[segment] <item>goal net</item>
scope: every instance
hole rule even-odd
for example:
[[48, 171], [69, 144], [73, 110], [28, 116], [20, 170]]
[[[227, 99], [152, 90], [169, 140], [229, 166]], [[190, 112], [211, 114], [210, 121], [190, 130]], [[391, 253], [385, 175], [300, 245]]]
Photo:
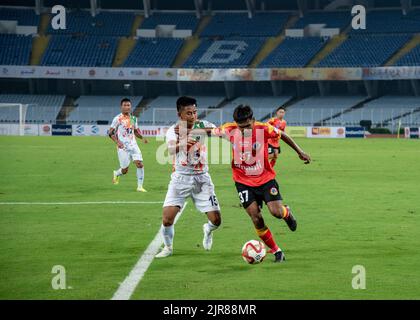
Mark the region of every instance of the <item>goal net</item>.
[[[0, 103], [0, 124], [18, 124], [17, 134], [23, 137], [25, 130], [25, 126], [26, 116], [28, 105], [19, 103]], [[4, 126], [0, 126], [0, 135], [8, 134], [13, 133], [11, 129], [8, 129]]]

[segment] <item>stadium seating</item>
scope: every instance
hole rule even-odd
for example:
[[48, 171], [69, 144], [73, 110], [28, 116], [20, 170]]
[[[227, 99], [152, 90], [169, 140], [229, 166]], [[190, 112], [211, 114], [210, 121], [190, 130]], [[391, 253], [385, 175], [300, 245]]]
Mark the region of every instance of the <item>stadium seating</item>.
[[18, 25], [25, 26], [37, 26], [39, 25], [39, 21], [40, 19], [38, 14], [37, 16], [34, 9], [24, 9], [4, 8], [0, 8], [0, 20], [13, 21], [17, 21]]
[[213, 37], [217, 36], [230, 37], [266, 37], [278, 35], [282, 30], [288, 19], [289, 15], [288, 13], [274, 13], [267, 12], [263, 13], [257, 13], [251, 18], [249, 18], [247, 13], [218, 13], [213, 16], [210, 22], [201, 34], [201, 37]]
[[343, 43], [317, 65], [320, 67], [374, 67], [381, 66], [400, 48], [410, 39], [410, 35], [406, 34], [402, 34], [400, 35], [359, 35], [361, 36], [352, 35]]
[[350, 24], [352, 17], [349, 11], [343, 11], [333, 12], [324, 11], [320, 12], [308, 12], [294, 24], [292, 28], [298, 29], [302, 29], [311, 24], [325, 24], [325, 27], [330, 28], [338, 28], [342, 30]]
[[367, 21], [367, 29], [350, 30], [352, 34], [382, 34], [386, 33], [390, 34], [395, 33], [416, 33], [420, 32], [420, 10], [415, 10], [410, 12], [406, 15], [403, 15], [401, 10], [389, 10], [385, 11], [372, 11], [367, 13], [366, 21]]
[[398, 60], [395, 64], [397, 66], [420, 66], [420, 44], [413, 49]]
[[284, 41], [270, 53], [262, 62], [258, 67], [305, 67], [313, 57], [325, 44], [322, 38], [316, 37], [290, 38], [288, 36]]
[[144, 19], [143, 23], [140, 26], [141, 29], [155, 29], [159, 25], [175, 25], [177, 29], [192, 30], [193, 34], [198, 25], [199, 21], [194, 13], [154, 13], [149, 17]]
[[48, 32], [51, 34], [79, 34], [115, 36], [129, 36], [131, 32], [131, 28], [135, 18], [134, 13], [120, 12], [100, 12], [94, 17], [92, 17], [89, 11], [73, 11], [66, 14], [66, 29], [53, 30], [51, 23], [49, 26]]
[[[28, 104], [28, 106], [25, 119], [27, 123], [54, 123], [65, 99], [65, 95], [29, 95], [7, 94], [0, 94], [0, 103], [15, 103]], [[5, 122], [19, 122], [19, 112], [18, 108], [0, 108], [0, 121]]]
[[93, 67], [111, 67], [117, 46], [117, 38], [113, 37], [95, 36], [86, 36], [55, 35], [51, 39], [42, 59], [41, 65], [48, 66], [70, 66]]
[[30, 60], [32, 41], [32, 36], [27, 36], [11, 34], [0, 34], [0, 46], [1, 50], [0, 59], [0, 65], [28, 65]]
[[[80, 123], [91, 124], [100, 121], [111, 123], [114, 117], [121, 112], [120, 106], [121, 96], [80, 96], [75, 102], [76, 108], [73, 109], [67, 119], [67, 123], [71, 123], [76, 124]], [[143, 98], [140, 96], [132, 96], [134, 97], [129, 97], [132, 103], [132, 109], [133, 111]]]
[[[329, 96], [325, 97], [313, 96], [299, 101], [288, 107], [286, 111], [286, 119], [289, 125], [304, 126], [311, 126], [317, 123], [321, 122], [325, 119], [330, 118], [349, 109], [354, 106], [363, 101], [367, 97], [359, 96]], [[336, 118], [326, 121], [325, 125], [341, 125], [340, 119]]]
[[343, 114], [340, 118], [340, 121], [348, 125], [359, 125], [361, 120], [371, 120], [373, 125], [378, 125], [383, 126], [393, 119], [403, 114], [411, 111], [420, 108], [420, 99], [417, 97], [395, 96], [384, 96], [364, 104], [363, 108], [359, 108]]
[[258, 52], [265, 40], [262, 38], [230, 38], [223, 40], [218, 40], [202, 39], [200, 45], [191, 55], [184, 64], [184, 67], [188, 67], [207, 68], [205, 67], [218, 68], [247, 67]]
[[[176, 96], [160, 96], [149, 103], [146, 109], [141, 112], [139, 116], [139, 123], [145, 125], [149, 125], [153, 124], [158, 125], [170, 125], [174, 123], [178, 120], [176, 108], [176, 100], [179, 98]], [[212, 120], [205, 118], [205, 115], [209, 112], [202, 109], [214, 108], [223, 101], [223, 97], [217, 96], [194, 96], [197, 100], [198, 108], [198, 115], [200, 119]]]
[[137, 41], [136, 45], [124, 63], [123, 67], [170, 67], [174, 60], [183, 43], [183, 40], [179, 39], [160, 38], [156, 39], [144, 39], [142, 38]]

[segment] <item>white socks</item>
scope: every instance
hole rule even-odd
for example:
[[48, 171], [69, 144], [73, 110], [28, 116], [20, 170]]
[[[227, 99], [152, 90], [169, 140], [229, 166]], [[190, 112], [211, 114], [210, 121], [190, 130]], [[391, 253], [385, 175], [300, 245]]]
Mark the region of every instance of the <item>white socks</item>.
[[144, 176], [144, 168], [137, 168], [137, 174], [138, 186], [141, 187], [143, 186]]
[[163, 241], [164, 239], [165, 246], [173, 248], [172, 247], [174, 235], [174, 225], [173, 225], [166, 227], [162, 225], [161, 230], [162, 228]]
[[121, 176], [122, 174], [122, 169], [120, 168], [116, 171], [115, 172], [116, 176]]
[[209, 220], [208, 221], [206, 225], [207, 230], [210, 232], [211, 232], [217, 229], [219, 227], [215, 225]]

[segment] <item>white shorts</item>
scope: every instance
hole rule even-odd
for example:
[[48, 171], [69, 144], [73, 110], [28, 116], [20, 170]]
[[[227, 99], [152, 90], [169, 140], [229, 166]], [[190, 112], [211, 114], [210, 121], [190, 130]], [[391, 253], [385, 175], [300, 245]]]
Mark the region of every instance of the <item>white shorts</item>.
[[182, 208], [187, 198], [191, 197], [197, 209], [198, 210], [203, 213], [214, 211], [221, 211], [216, 197], [214, 185], [209, 174], [207, 173], [196, 175], [184, 175], [173, 172], [171, 178], [163, 207], [173, 206], [177, 206]]
[[131, 161], [143, 161], [142, 154], [138, 146], [136, 145], [135, 145], [128, 148], [126, 148], [122, 149], [118, 148], [118, 157], [120, 165], [121, 168], [125, 168], [129, 167]]

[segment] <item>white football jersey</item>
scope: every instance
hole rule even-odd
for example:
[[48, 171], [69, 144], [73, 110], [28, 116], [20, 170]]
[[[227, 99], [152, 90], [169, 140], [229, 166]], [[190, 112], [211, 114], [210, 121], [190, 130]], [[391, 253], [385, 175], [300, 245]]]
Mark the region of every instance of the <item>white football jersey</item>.
[[127, 149], [137, 144], [134, 133], [134, 130], [138, 129], [137, 118], [132, 115], [125, 115], [121, 113], [115, 117], [112, 122], [111, 127], [116, 130], [118, 140], [122, 142]]
[[[206, 173], [208, 172], [207, 152], [206, 139], [207, 135], [205, 133], [203, 134], [192, 137], [198, 141], [188, 152], [185, 150], [181, 150], [175, 155], [173, 161], [174, 171], [181, 174], [190, 175]], [[166, 142], [168, 145], [170, 141], [178, 142], [178, 137], [175, 132], [174, 127], [175, 129], [176, 124], [169, 128], [166, 134]], [[196, 122], [194, 128], [215, 128], [216, 126], [208, 121], [200, 120]]]

